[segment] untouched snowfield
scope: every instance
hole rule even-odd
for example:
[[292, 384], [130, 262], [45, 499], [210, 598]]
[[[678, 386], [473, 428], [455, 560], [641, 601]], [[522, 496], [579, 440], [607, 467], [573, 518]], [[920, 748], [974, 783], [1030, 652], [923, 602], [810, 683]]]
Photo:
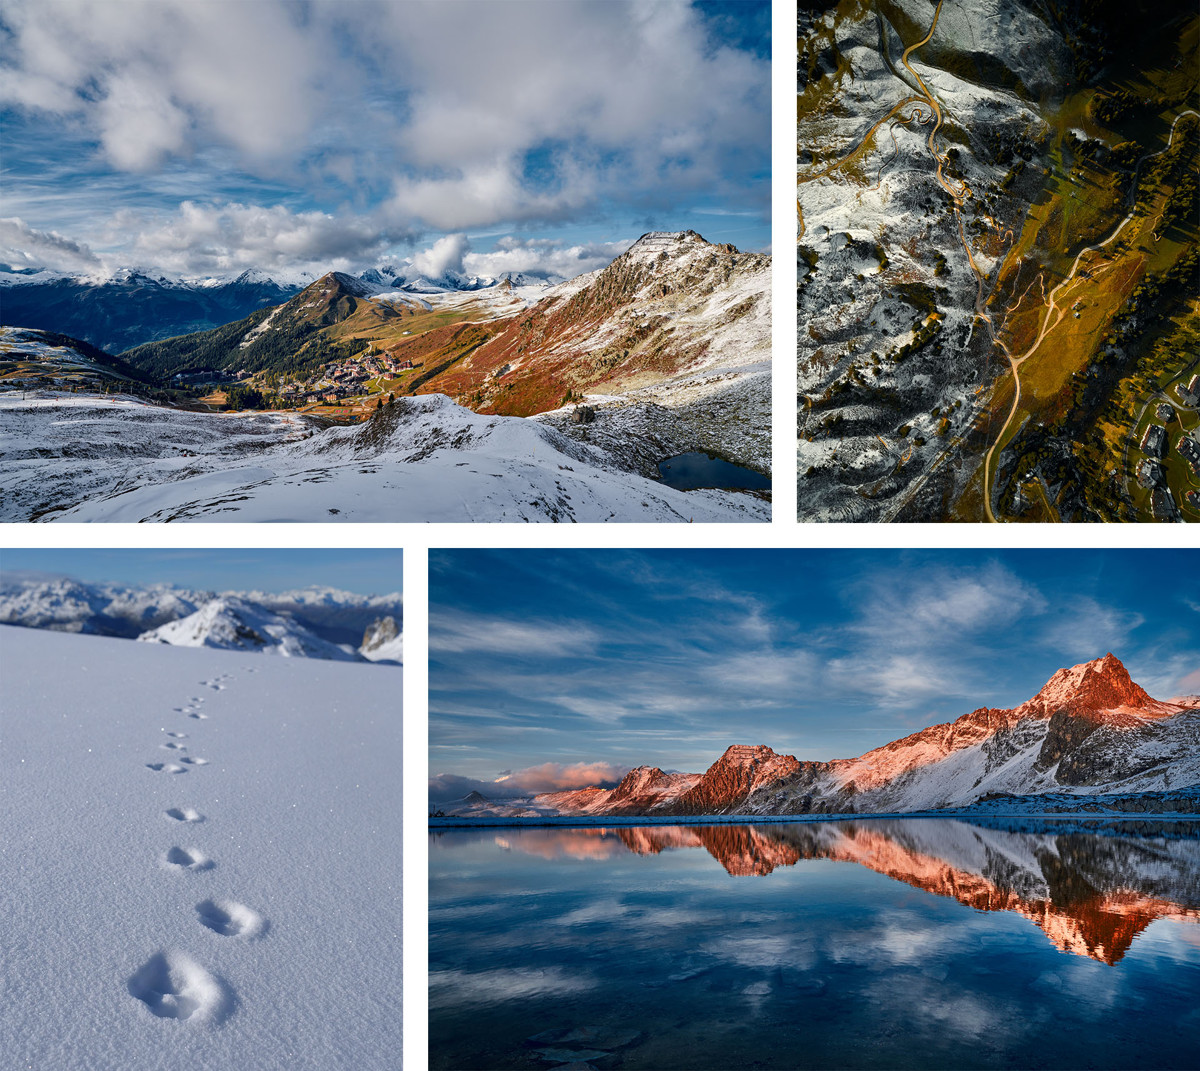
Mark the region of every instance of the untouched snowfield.
[[0, 626], [0, 849], [4, 861], [0, 900], [4, 923], [0, 1067], [68, 1071], [252, 1071], [256, 1069], [390, 1071], [401, 1061], [401, 670], [395, 668], [174, 647]]

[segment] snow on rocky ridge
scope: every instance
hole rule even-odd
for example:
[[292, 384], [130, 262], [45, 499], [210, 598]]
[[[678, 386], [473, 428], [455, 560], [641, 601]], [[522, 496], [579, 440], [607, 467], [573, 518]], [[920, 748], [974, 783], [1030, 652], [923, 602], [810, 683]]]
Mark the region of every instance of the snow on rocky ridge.
[[402, 662], [402, 599], [400, 595], [364, 596], [322, 586], [276, 594], [257, 592], [215, 594], [156, 584], [139, 587], [110, 583], [87, 583], [69, 578], [14, 571], [0, 574], [0, 624], [137, 639], [163, 644], [197, 646], [344, 661]]
[[1056, 672], [1034, 698], [1011, 710], [980, 708], [948, 724], [935, 725], [852, 759], [803, 763], [763, 746], [732, 745], [703, 775], [675, 775], [668, 783], [657, 768], [638, 767], [621, 783], [638, 792], [592, 788], [543, 795], [508, 805], [549, 806], [566, 815], [644, 814], [656, 816], [718, 814], [775, 815], [814, 813], [899, 813], [967, 806], [993, 796], [1168, 792], [1200, 785], [1200, 709], [1191, 701], [1160, 703], [1132, 681], [1119, 659], [1111, 655]]
[[609, 453], [530, 420], [476, 414], [437, 394], [399, 400], [367, 423], [318, 431], [314, 422], [294, 414], [195, 414], [149, 406], [129, 397], [111, 401], [42, 392], [30, 400], [0, 396], [0, 453], [3, 520], [142, 521], [702, 521], [769, 520], [770, 504], [752, 494], [716, 491], [682, 492], [623, 469]]
[[247, 651], [290, 657], [307, 657], [343, 661], [363, 661], [357, 653], [326, 642], [289, 617], [267, 611], [237, 598], [219, 597], [206, 603], [192, 614], [162, 625], [139, 636], [138, 641], [171, 645]]

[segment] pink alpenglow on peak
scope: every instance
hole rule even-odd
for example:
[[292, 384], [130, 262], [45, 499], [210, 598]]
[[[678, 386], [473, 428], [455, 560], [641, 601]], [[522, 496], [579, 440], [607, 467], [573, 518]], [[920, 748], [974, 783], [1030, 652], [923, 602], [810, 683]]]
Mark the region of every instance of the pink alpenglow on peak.
[[636, 767], [613, 790], [596, 787], [537, 795], [527, 802], [543, 814], [652, 816], [726, 814], [897, 813], [968, 806], [985, 799], [1018, 796], [1166, 793], [1200, 784], [1200, 699], [1192, 695], [1167, 702], [1157, 700], [1132, 680], [1121, 661], [1109, 652], [1104, 657], [1056, 671], [1035, 696], [1012, 709], [981, 707], [953, 721], [935, 725], [852, 758], [823, 762], [801, 761], [762, 745], [733, 744], [702, 774], [668, 773], [655, 766]]

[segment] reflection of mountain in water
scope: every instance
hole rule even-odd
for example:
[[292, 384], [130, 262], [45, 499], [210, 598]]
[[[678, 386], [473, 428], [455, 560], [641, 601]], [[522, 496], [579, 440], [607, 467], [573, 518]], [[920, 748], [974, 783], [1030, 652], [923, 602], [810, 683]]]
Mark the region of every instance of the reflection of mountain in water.
[[[984, 911], [1011, 911], [1027, 917], [1042, 929], [1058, 949], [1115, 965], [1138, 934], [1159, 917], [1200, 921], [1200, 824], [1190, 822], [1105, 830], [1102, 834], [1066, 825], [1036, 831], [990, 828], [961, 821], [900, 819], [810, 823], [790, 825], [645, 826], [527, 831], [510, 846], [536, 854], [609, 855], [619, 842], [635, 854], [655, 854], [674, 849], [703, 847], [733, 876], [765, 876], [777, 868], [813, 858], [855, 863], [907, 884]], [[540, 843], [538, 833], [553, 835], [554, 845]], [[606, 851], [594, 850], [603, 841]]]

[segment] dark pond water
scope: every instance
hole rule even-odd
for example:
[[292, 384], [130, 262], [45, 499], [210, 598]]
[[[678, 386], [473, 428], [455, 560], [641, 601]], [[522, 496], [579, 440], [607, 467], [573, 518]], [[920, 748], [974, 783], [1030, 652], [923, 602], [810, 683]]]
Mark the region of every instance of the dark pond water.
[[1200, 827], [1193, 823], [1103, 827], [1101, 832], [1067, 824], [974, 824], [951, 820], [866, 820], [778, 825], [448, 830], [430, 834], [430, 1064], [438, 1069], [593, 1067], [597, 1069], [906, 1068], [1195, 1068], [1200, 1044]]
[[703, 488], [715, 488], [731, 490], [771, 490], [771, 477], [702, 452], [689, 452], [666, 459], [659, 463], [658, 470], [663, 480], [671, 487], [682, 490], [691, 490]]

